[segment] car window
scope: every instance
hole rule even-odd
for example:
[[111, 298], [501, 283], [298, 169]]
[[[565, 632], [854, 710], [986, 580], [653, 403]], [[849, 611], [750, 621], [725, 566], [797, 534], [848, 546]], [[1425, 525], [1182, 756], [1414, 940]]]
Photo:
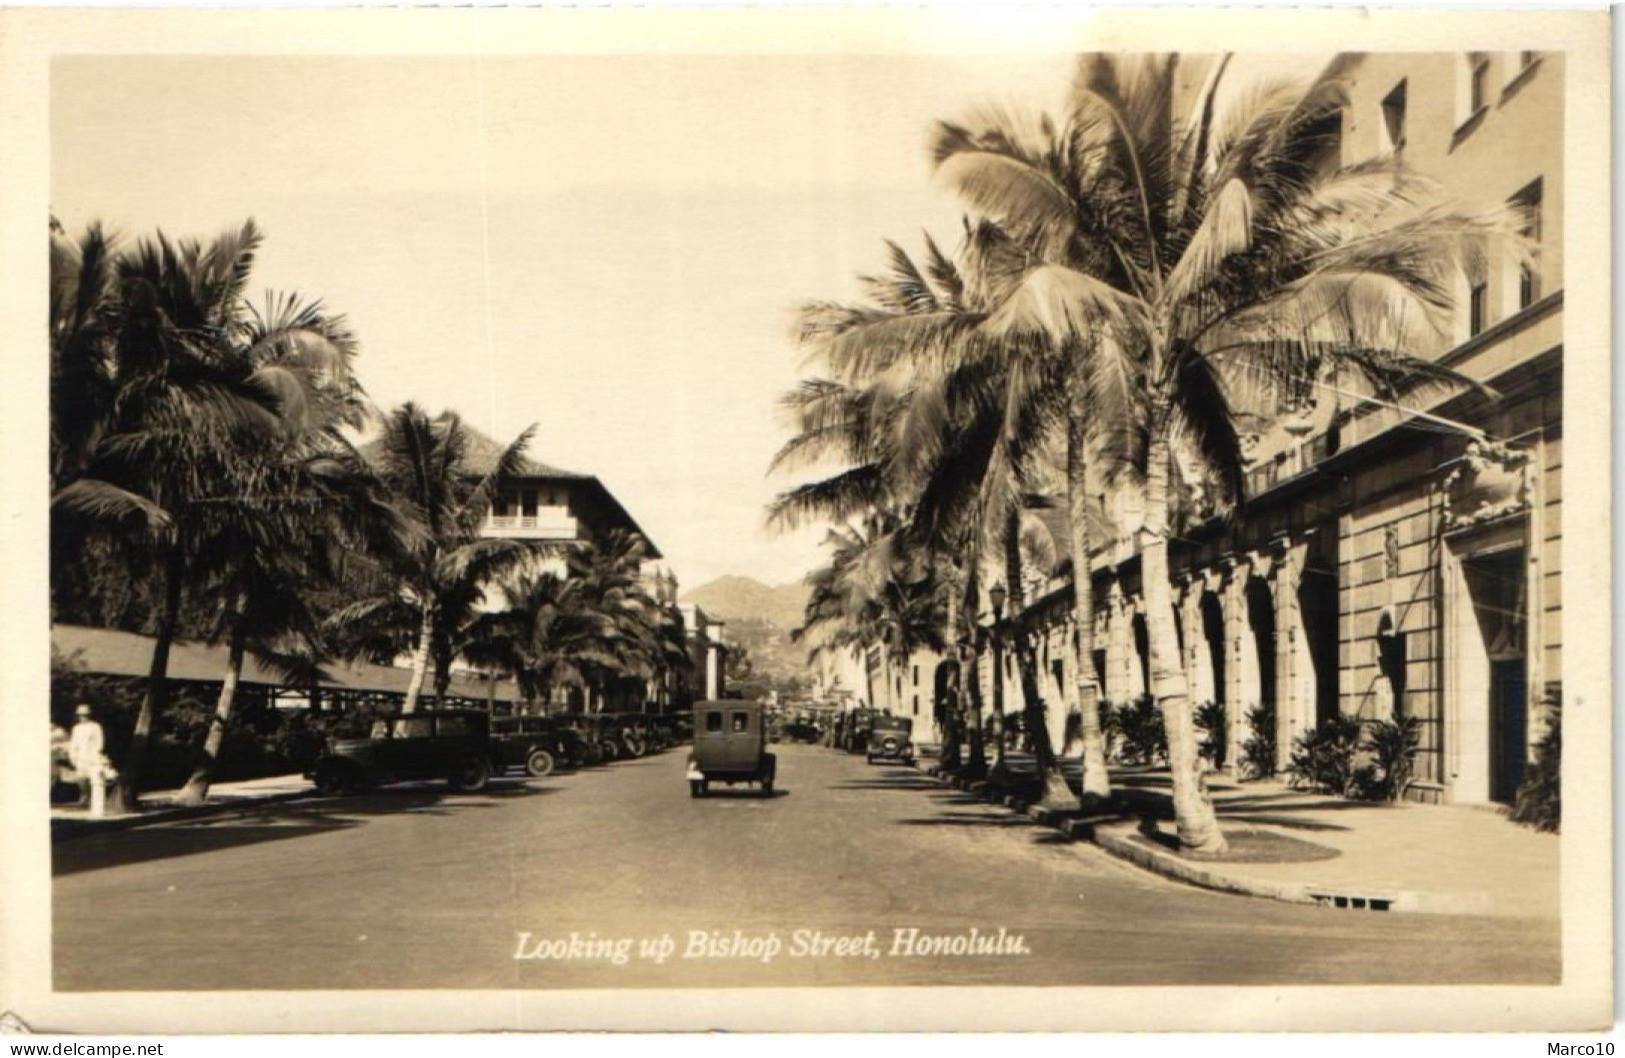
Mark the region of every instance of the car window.
[[427, 717], [405, 717], [397, 720], [395, 734], [395, 738], [428, 738], [431, 734], [431, 720]]
[[732, 731], [736, 733], [748, 731], [749, 726], [749, 715], [747, 712], [737, 711], [732, 714]]
[[373, 722], [369, 737], [376, 740], [386, 739], [390, 737], [389, 726], [389, 721], [384, 719], [378, 719]]
[[470, 718], [463, 716], [447, 716], [438, 718], [438, 734], [442, 736], [461, 736], [470, 734], [472, 726]]
[[720, 732], [722, 729], [722, 722], [723, 718], [720, 712], [713, 711], [706, 714], [706, 718], [705, 727], [708, 732]]

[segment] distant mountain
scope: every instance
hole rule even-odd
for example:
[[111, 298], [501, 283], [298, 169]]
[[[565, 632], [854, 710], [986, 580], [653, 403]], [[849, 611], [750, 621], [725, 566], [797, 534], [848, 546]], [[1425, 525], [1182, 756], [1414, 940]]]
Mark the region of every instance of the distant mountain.
[[800, 625], [810, 588], [800, 582], [771, 587], [749, 577], [726, 575], [681, 594], [680, 602], [697, 604], [709, 615], [725, 621], [758, 621], [770, 623], [779, 630], [788, 631]]

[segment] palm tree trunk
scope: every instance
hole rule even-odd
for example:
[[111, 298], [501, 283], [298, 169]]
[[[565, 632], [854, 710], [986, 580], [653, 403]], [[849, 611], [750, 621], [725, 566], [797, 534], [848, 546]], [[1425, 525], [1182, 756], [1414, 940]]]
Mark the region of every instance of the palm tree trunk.
[[[933, 709], [938, 723], [940, 743], [938, 765], [940, 770], [954, 771], [960, 769], [962, 762], [960, 744], [963, 705], [959, 667], [960, 660], [959, 643], [960, 597], [962, 590], [957, 566], [951, 561], [947, 563], [945, 613], [943, 640], [945, 661], [940, 663], [933, 679]], [[940, 666], [951, 658], [954, 668], [945, 672]]]
[[1065, 707], [1047, 708], [1039, 690], [1036, 653], [1022, 617], [1025, 601], [1019, 533], [1020, 513], [1016, 510], [1007, 519], [1005, 548], [1006, 572], [1009, 582], [1010, 623], [1023, 697], [1025, 725], [1031, 739], [1042, 792], [1040, 802], [1044, 807], [1062, 810], [1075, 809], [1079, 804], [1066, 782], [1057, 749], [1064, 739]]
[[1076, 678], [1082, 747], [1082, 794], [1085, 802], [1111, 797], [1111, 788], [1098, 709], [1099, 692], [1094, 665], [1094, 626], [1091, 553], [1088, 522], [1087, 437], [1085, 413], [1080, 392], [1075, 390], [1068, 425], [1067, 456], [1067, 484], [1069, 507], [1069, 545], [1073, 576], [1073, 613]]
[[239, 607], [233, 621], [228, 653], [228, 665], [217, 701], [217, 706], [205, 740], [188, 781], [177, 798], [180, 804], [191, 806], [202, 805], [206, 799], [232, 712], [245, 654], [245, 640], [242, 607], [247, 601], [239, 598]]
[[449, 691], [451, 658], [436, 650], [434, 660], [434, 676], [433, 685], [437, 703], [444, 700]]
[[131, 744], [119, 771], [119, 779], [107, 809], [114, 814], [133, 811], [140, 807], [139, 785], [154, 723], [162, 713], [167, 701], [167, 672], [170, 650], [177, 631], [185, 566], [181, 543], [178, 539], [170, 544], [164, 562], [164, 589], [163, 606], [158, 624], [145, 692], [132, 735]]
[[[982, 652], [979, 646], [973, 646], [971, 653], [972, 670], [968, 684], [968, 697], [970, 709], [968, 740], [970, 759], [965, 769], [965, 777], [972, 779], [986, 778], [988, 767], [982, 721], [982, 709], [983, 703], [981, 691]], [[969, 561], [967, 598], [977, 598], [979, 591], [979, 549], [974, 549]]]
[[1149, 443], [1146, 491], [1146, 542], [1141, 550], [1142, 584], [1146, 604], [1152, 691], [1161, 710], [1167, 732], [1172, 791], [1178, 839], [1182, 848], [1214, 855], [1228, 848], [1217, 821], [1213, 805], [1206, 790], [1186, 678], [1179, 655], [1172, 605], [1168, 555], [1168, 481], [1171, 457], [1167, 415], [1153, 411]]
[[422, 605], [422, 613], [418, 641], [413, 653], [411, 675], [402, 708], [403, 713], [412, 713], [416, 710], [428, 668], [431, 640], [433, 634], [434, 618], [432, 603], [426, 600]]
[[972, 652], [972, 670], [969, 682], [969, 696], [970, 714], [968, 728], [969, 761], [965, 768], [965, 777], [972, 779], [981, 779], [986, 777], [989, 771], [983, 727], [983, 703], [981, 691], [981, 671], [984, 664], [979, 649]]

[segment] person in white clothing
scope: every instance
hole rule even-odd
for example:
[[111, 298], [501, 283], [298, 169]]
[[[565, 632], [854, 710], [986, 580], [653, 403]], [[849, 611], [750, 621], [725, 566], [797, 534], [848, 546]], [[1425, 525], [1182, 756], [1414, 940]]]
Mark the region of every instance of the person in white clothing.
[[105, 790], [104, 767], [104, 734], [101, 725], [94, 719], [91, 706], [81, 702], [75, 709], [76, 723], [71, 734], [69, 756], [81, 789], [81, 804], [88, 803], [93, 814], [100, 815], [104, 806]]

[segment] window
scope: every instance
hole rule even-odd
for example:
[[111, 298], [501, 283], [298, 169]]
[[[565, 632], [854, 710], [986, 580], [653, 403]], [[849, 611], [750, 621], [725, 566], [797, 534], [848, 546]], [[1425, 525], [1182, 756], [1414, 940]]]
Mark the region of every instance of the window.
[[918, 687], [920, 674], [920, 668], [918, 664], [912, 666], [912, 682], [913, 686]]
[[1469, 59], [1469, 117], [1488, 106], [1489, 57], [1481, 55], [1471, 55]]
[[471, 733], [471, 724], [469, 718], [465, 716], [446, 716], [438, 718], [437, 733], [442, 736], [463, 736]]
[[1332, 109], [1306, 125], [1303, 132], [1303, 142], [1307, 153], [1306, 166], [1315, 176], [1325, 176], [1337, 170], [1342, 165], [1342, 109]]
[[1402, 150], [1405, 145], [1405, 133], [1407, 90], [1407, 81], [1402, 79], [1383, 100], [1381, 105], [1385, 129], [1387, 134], [1389, 149], [1394, 152]]
[[395, 738], [428, 738], [432, 735], [431, 717], [404, 717], [396, 721]]
[[737, 711], [732, 714], [732, 722], [731, 729], [733, 733], [741, 733], [746, 732], [749, 728], [749, 713], [741, 711]]
[[1480, 278], [1472, 282], [1469, 291], [1469, 336], [1474, 336], [1480, 333], [1487, 327], [1488, 292], [1486, 280]]
[[722, 713], [717, 711], [711, 711], [706, 714], [705, 723], [706, 732], [721, 732], [723, 725]]
[[[1532, 255], [1538, 255], [1542, 234], [1542, 181], [1537, 179], [1520, 191], [1512, 199], [1511, 204], [1520, 216], [1520, 233], [1527, 241]], [[1519, 282], [1517, 306], [1519, 310], [1526, 309], [1541, 297], [1541, 278], [1535, 260], [1519, 263]]]

